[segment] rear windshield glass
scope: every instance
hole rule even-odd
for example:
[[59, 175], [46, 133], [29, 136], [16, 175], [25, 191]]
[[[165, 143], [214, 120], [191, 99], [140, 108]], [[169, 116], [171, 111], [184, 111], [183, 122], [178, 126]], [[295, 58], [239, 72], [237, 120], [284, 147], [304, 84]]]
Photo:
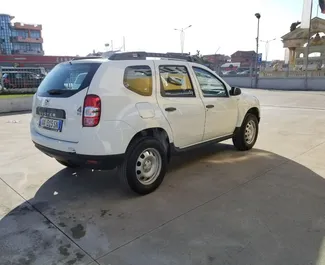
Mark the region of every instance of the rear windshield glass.
[[42, 82], [38, 88], [37, 94], [40, 96], [56, 96], [60, 95], [64, 97], [72, 95], [85, 88], [89, 86], [94, 75], [101, 63], [66, 63], [64, 64], [59, 64], [49, 72]]

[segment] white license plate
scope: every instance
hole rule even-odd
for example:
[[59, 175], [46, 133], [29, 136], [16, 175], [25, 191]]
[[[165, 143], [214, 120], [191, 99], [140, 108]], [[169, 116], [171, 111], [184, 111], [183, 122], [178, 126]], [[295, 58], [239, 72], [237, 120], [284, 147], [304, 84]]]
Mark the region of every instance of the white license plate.
[[62, 127], [63, 121], [61, 120], [45, 118], [40, 118], [39, 126], [45, 129], [61, 132], [62, 131]]

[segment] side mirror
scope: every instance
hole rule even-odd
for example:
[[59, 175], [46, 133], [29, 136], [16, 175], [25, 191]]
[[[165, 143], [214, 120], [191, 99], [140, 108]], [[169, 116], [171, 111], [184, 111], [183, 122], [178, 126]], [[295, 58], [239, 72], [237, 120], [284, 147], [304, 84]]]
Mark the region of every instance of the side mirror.
[[232, 87], [230, 93], [231, 96], [237, 96], [241, 94], [241, 89], [237, 87]]

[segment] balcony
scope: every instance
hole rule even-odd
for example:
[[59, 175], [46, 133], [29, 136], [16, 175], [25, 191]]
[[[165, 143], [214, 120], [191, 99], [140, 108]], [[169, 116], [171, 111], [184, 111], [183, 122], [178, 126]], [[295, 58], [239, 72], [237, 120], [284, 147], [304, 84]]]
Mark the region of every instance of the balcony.
[[13, 24], [13, 26], [15, 29], [19, 29], [34, 30], [42, 30], [42, 25], [38, 24], [26, 24], [18, 22], [17, 22]]
[[17, 54], [32, 55], [44, 55], [44, 51], [40, 51], [28, 50], [12, 50], [12, 54]]
[[17, 37], [13, 37], [11, 38], [12, 42], [17, 42], [32, 43], [43, 43], [43, 38], [28, 38], [27, 36], [27, 38], [19, 36], [15, 36]]

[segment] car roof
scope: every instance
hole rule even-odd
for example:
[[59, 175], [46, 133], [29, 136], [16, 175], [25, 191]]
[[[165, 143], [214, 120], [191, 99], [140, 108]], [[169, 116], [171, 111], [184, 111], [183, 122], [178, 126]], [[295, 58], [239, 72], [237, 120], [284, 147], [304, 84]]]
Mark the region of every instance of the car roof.
[[85, 63], [98, 62], [105, 63], [103, 62], [122, 61], [128, 63], [128, 61], [141, 61], [148, 60], [148, 61], [160, 59], [160, 60], [175, 61], [182, 61], [191, 62], [196, 63], [194, 62], [200, 63], [198, 56], [191, 56], [190, 54], [180, 53], [157, 53], [153, 52], [135, 51], [129, 52], [118, 52], [114, 53], [107, 57], [95, 56], [79, 57], [73, 58], [71, 61], [63, 63]]
[[158, 61], [161, 62], [165, 64], [175, 64], [176, 61], [179, 65], [184, 65], [189, 64], [197, 66], [206, 68], [207, 67], [201, 64], [180, 60], [174, 59], [176, 60], [170, 59], [158, 59], [160, 60], [155, 59], [151, 59], [141, 60], [143, 59], [135, 60], [110, 60], [106, 58], [102, 58], [100, 59], [83, 59], [75, 61], [66, 62], [60, 63], [63, 64], [67, 64], [71, 63], [72, 64], [91, 63], [114, 64], [117, 63], [119, 64], [132, 65], [135, 63], [137, 63], [145, 66], [146, 62]]
[[127, 65], [134, 65], [134, 63], [145, 64], [146, 60], [148, 62], [157, 61], [162, 62], [165, 64], [174, 64], [176, 63], [180, 65], [184, 65], [189, 64], [193, 66], [201, 67], [207, 70], [212, 70], [199, 61], [201, 60], [195, 56], [191, 56], [190, 54], [180, 53], [161, 53], [141, 52], [135, 51], [137, 52], [121, 52], [115, 53], [107, 57], [96, 56], [78, 57], [75, 58], [70, 61], [59, 63], [62, 64], [69, 64], [90, 63], [113, 64], [118, 62]]

